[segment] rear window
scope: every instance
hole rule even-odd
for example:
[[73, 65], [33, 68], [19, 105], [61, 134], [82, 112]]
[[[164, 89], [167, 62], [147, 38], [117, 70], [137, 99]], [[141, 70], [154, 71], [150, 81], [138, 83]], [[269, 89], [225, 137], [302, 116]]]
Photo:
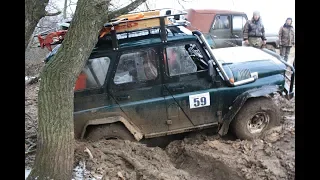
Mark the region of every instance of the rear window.
[[104, 85], [104, 83], [108, 70], [110, 63], [110, 58], [108, 57], [101, 57], [99, 58], [89, 59], [86, 65], [83, 69], [78, 78], [75, 86], [75, 90], [82, 90], [94, 88], [99, 88]]

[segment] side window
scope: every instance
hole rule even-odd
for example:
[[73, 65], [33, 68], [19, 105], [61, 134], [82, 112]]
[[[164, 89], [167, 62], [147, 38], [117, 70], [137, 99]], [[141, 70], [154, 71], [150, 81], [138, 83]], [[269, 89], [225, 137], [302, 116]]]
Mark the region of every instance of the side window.
[[103, 57], [99, 58], [89, 59], [87, 63], [78, 77], [75, 87], [75, 91], [93, 88], [97, 88], [101, 87], [104, 83], [108, 70], [110, 63], [110, 58], [106, 57]]
[[237, 31], [242, 30], [246, 22], [246, 19], [242, 16], [233, 16], [233, 30]]
[[141, 50], [139, 51], [122, 54], [120, 57], [119, 62], [116, 73], [114, 79], [114, 83], [117, 84], [121, 84], [135, 82], [153, 80], [157, 78], [158, 77], [157, 62], [158, 59], [156, 51], [153, 49], [148, 49], [146, 50]]
[[194, 73], [198, 71], [207, 70], [208, 68], [207, 64], [201, 52], [198, 48], [196, 44], [188, 44], [184, 45], [171, 47], [167, 47], [166, 50], [166, 58], [168, 66], [168, 74], [171, 76]]
[[229, 29], [230, 27], [230, 16], [224, 15], [218, 15], [220, 16], [216, 16], [214, 21], [213, 26], [212, 28], [215, 29]]

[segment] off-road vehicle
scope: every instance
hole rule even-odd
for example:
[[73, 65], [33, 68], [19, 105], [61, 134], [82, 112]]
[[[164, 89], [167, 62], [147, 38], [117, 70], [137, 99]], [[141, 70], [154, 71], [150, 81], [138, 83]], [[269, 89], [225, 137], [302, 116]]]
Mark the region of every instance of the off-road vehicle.
[[[294, 68], [283, 60], [275, 53], [266, 49], [257, 49], [249, 47], [236, 47], [216, 49], [212, 49], [201, 32], [196, 30], [192, 32], [185, 27], [186, 23], [179, 18], [181, 14], [171, 14], [167, 12], [166, 15], [156, 15], [134, 20], [123, 20], [111, 26], [115, 26], [126, 24], [125, 30], [117, 30], [111, 28], [111, 32], [100, 38], [77, 81], [74, 94], [74, 113], [75, 137], [96, 140], [103, 138], [114, 138], [134, 140], [138, 141], [144, 138], [152, 138], [217, 126], [220, 135], [225, 135], [230, 128], [239, 139], [252, 139], [258, 137], [266, 130], [278, 124], [280, 120], [279, 110], [270, 97], [275, 93], [279, 93], [290, 100], [294, 95], [293, 83], [294, 79]], [[292, 73], [291, 77], [285, 76], [288, 71]], [[127, 25], [134, 22], [136, 27]], [[110, 22], [104, 26], [111, 27]], [[149, 22], [153, 26], [147, 27]], [[49, 57], [54, 55], [55, 49]]]
[[[208, 9], [189, 9], [186, 19], [192, 24], [186, 28], [190, 30], [198, 30], [202, 32], [209, 44], [213, 48], [221, 48], [238, 46], [242, 46], [243, 42], [243, 29], [245, 24], [248, 20], [246, 13], [237, 11], [226, 10]], [[273, 51], [277, 48], [279, 48], [279, 38], [277, 33], [273, 33], [266, 31], [265, 35], [267, 40], [265, 48]]]

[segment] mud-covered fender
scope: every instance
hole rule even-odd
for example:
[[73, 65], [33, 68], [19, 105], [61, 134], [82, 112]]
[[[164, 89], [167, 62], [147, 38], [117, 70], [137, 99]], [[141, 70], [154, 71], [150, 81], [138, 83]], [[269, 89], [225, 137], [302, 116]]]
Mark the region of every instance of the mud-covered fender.
[[222, 121], [223, 123], [218, 133], [222, 136], [228, 133], [229, 126], [231, 122], [242, 107], [246, 101], [250, 98], [256, 97], [260, 97], [268, 95], [275, 92], [279, 92], [280, 91], [279, 86], [275, 85], [270, 85], [266, 86], [263, 86], [259, 88], [251, 89], [239, 95], [234, 101], [233, 105], [230, 107], [228, 112], [224, 115]]
[[141, 140], [143, 138], [143, 134], [141, 132], [139, 128], [132, 123], [128, 121], [128, 120], [121, 116], [113, 116], [111, 117], [102, 118], [98, 119], [95, 119], [87, 121], [87, 122], [83, 128], [81, 135], [81, 139], [83, 139], [84, 135], [85, 135], [86, 129], [89, 125], [98, 125], [109, 124], [117, 122], [121, 122], [132, 134], [137, 141]]

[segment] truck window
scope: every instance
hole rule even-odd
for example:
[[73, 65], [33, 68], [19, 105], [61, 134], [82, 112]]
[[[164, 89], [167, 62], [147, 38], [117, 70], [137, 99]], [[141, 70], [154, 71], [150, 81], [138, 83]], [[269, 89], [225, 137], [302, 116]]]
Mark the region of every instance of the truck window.
[[246, 22], [246, 19], [242, 16], [233, 16], [233, 30], [238, 30], [238, 31], [243, 29], [244, 26]]
[[97, 88], [101, 87], [104, 83], [108, 70], [110, 63], [110, 58], [106, 57], [101, 57], [99, 58], [89, 59], [86, 65], [78, 77], [75, 87], [75, 91], [93, 88]]
[[216, 16], [216, 17], [213, 24], [212, 28], [215, 29], [229, 29], [230, 27], [230, 16], [226, 15], [218, 15], [220, 16]]
[[118, 66], [114, 79], [114, 83], [117, 84], [131, 83], [132, 82], [147, 81], [156, 79], [158, 77], [157, 62], [158, 58], [155, 50], [153, 49], [148, 49], [146, 50], [138, 50], [140, 51], [126, 53], [121, 55], [120, 58]]
[[164, 50], [166, 51], [165, 60], [166, 64], [168, 64], [168, 74], [171, 76], [186, 74], [193, 73], [200, 71], [207, 70], [208, 68], [207, 64], [201, 52], [198, 48], [196, 44], [185, 44], [187, 45], [183, 45], [171, 47], [168, 47]]

